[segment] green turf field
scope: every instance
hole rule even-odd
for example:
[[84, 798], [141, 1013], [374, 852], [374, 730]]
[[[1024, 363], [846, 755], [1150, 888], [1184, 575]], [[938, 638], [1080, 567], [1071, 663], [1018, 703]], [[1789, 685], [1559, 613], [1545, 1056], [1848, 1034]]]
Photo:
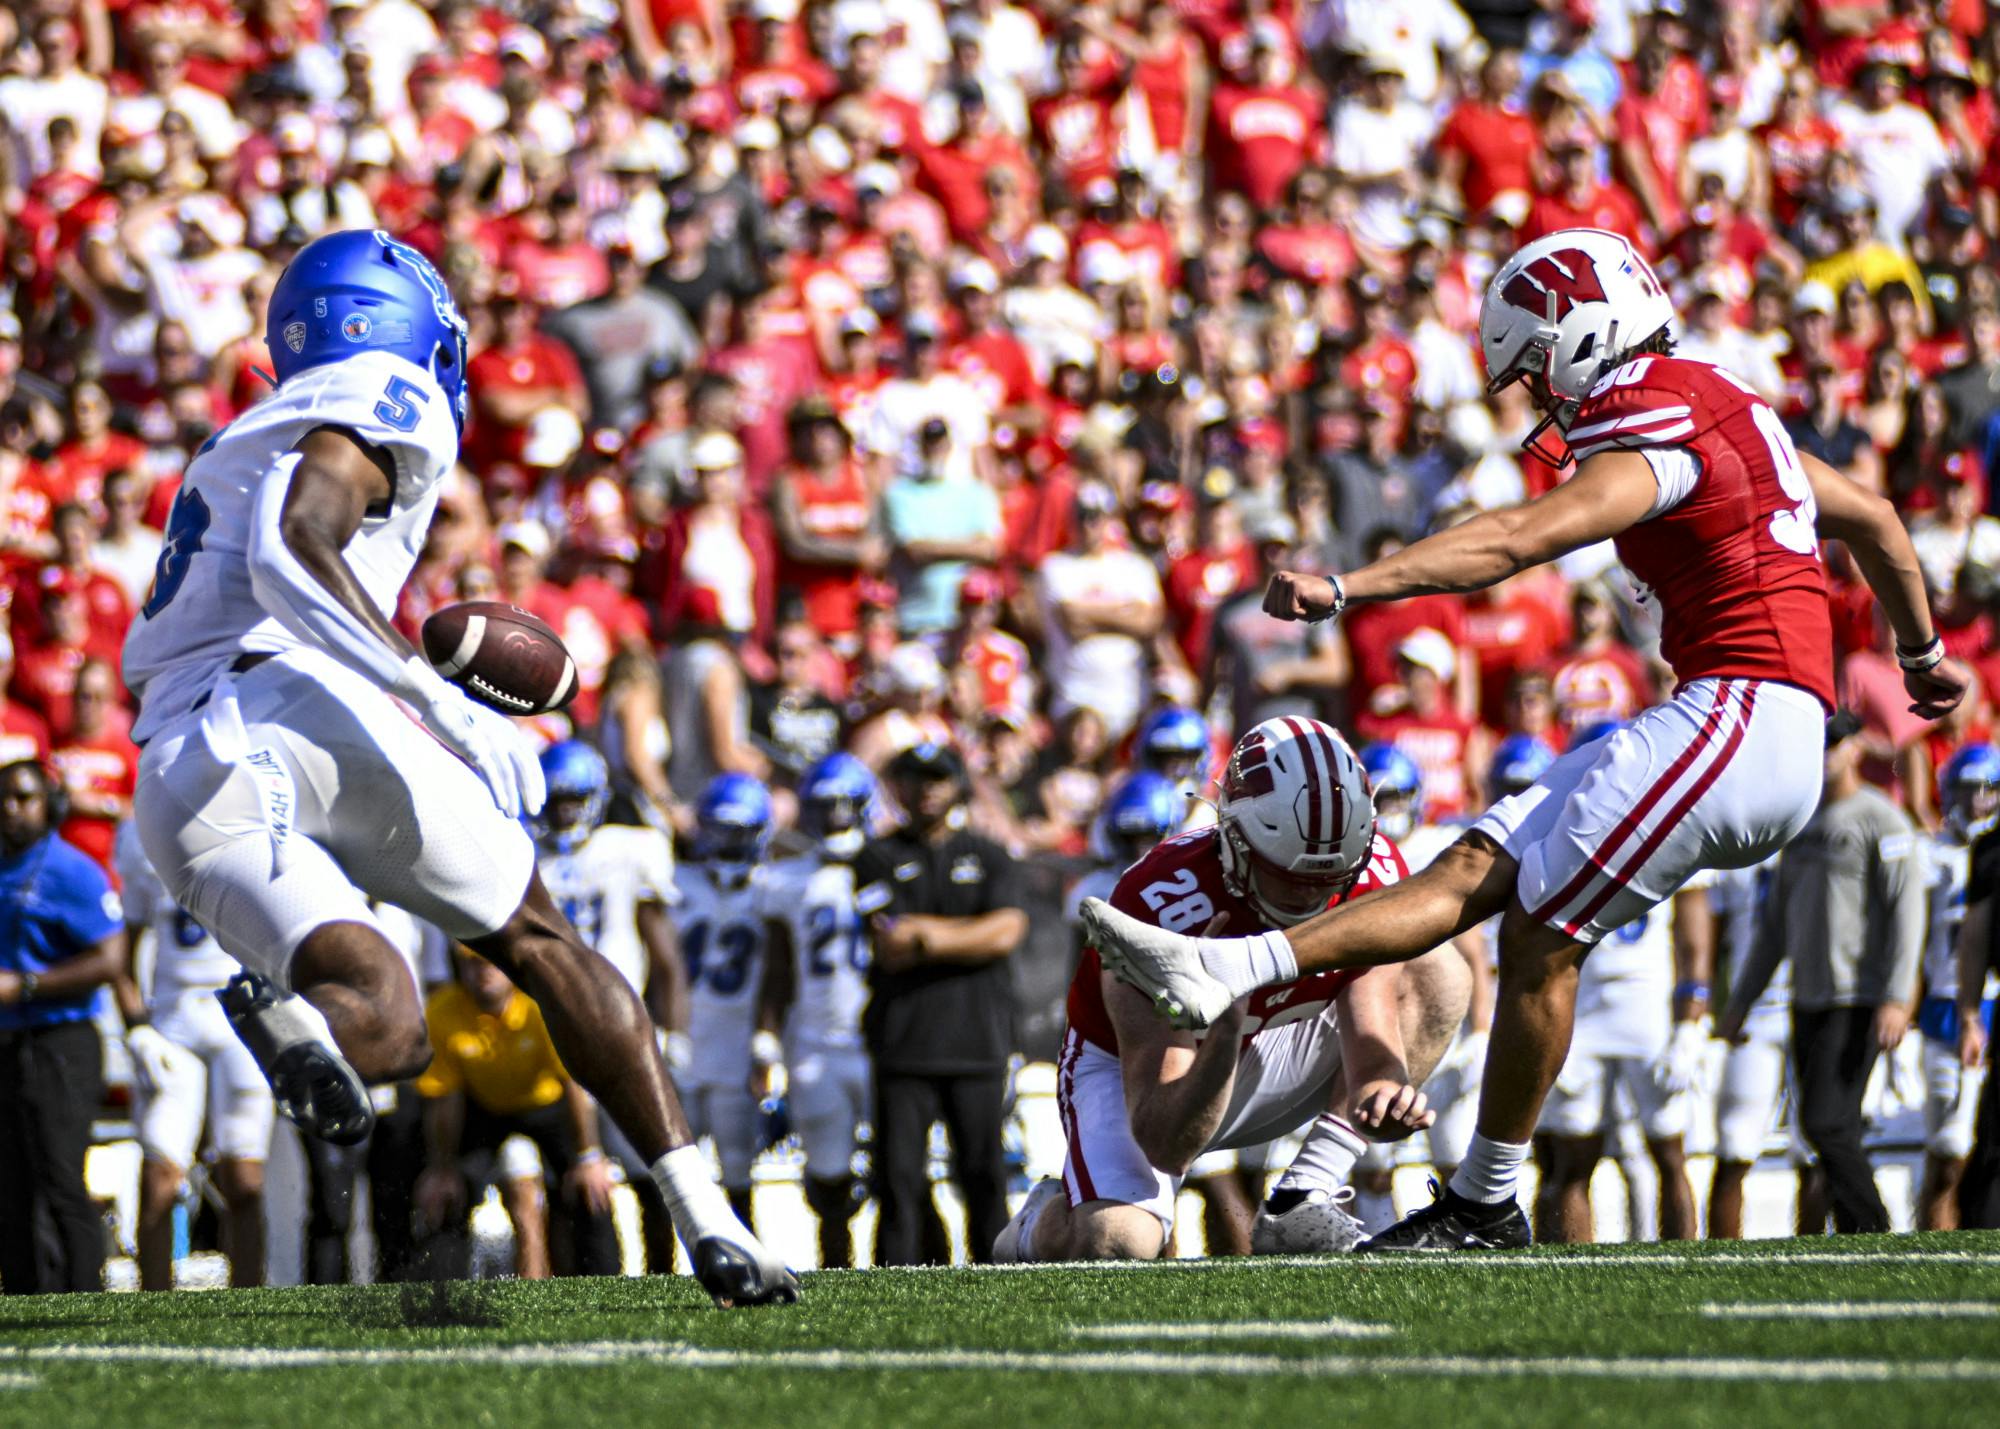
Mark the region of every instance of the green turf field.
[[548, 1426], [581, 1429], [610, 1424], [1017, 1425], [1240, 1423], [1252, 1412], [1302, 1427], [1356, 1414], [1375, 1424], [1647, 1423], [1913, 1425], [2000, 1425], [2000, 1233], [1564, 1251], [1420, 1261], [1219, 1261], [1071, 1269], [825, 1273], [809, 1276], [797, 1308], [718, 1313], [686, 1279], [84, 1296], [0, 1301], [0, 1425], [117, 1428], [158, 1424]]

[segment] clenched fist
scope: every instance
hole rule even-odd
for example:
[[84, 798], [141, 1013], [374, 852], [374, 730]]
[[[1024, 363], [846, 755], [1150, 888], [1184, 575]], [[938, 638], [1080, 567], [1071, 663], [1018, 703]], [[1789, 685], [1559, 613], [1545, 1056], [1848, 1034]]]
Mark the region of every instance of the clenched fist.
[[1283, 620], [1306, 621], [1325, 619], [1337, 613], [1337, 600], [1333, 582], [1324, 577], [1282, 570], [1271, 578], [1264, 597], [1263, 608], [1267, 614]]

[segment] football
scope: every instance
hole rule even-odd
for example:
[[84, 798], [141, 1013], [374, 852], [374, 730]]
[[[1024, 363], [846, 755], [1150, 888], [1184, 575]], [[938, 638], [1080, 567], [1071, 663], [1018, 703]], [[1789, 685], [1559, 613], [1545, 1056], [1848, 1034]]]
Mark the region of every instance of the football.
[[479, 601], [456, 604], [433, 613], [421, 630], [423, 653], [439, 673], [482, 702], [509, 715], [536, 715], [562, 708], [578, 691], [577, 668], [560, 638], [546, 622], [524, 609], [503, 602]]

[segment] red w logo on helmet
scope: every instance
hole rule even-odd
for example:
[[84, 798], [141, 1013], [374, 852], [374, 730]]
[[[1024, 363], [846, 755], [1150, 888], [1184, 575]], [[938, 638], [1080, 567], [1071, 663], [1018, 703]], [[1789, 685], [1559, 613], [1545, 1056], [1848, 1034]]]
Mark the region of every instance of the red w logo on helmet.
[[1580, 303], [1604, 300], [1606, 296], [1590, 256], [1578, 248], [1567, 248], [1545, 255], [1528, 264], [1508, 282], [1502, 292], [1505, 301], [1540, 318], [1549, 317], [1549, 294], [1555, 297], [1553, 317], [1558, 323]]
[[1226, 771], [1224, 787], [1225, 798], [1254, 798], [1273, 792], [1276, 778], [1271, 767], [1269, 740], [1259, 732], [1253, 731], [1241, 741], [1233, 754]]

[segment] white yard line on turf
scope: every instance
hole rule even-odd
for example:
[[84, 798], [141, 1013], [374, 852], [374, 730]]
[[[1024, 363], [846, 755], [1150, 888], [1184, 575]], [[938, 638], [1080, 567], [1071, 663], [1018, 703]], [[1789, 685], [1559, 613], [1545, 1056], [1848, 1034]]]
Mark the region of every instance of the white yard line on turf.
[[2000, 1266], [2000, 1252], [1936, 1251], [1783, 1252], [1760, 1255], [1718, 1255], [1650, 1254], [1570, 1256], [1525, 1256], [1511, 1253], [1455, 1254], [1409, 1254], [1386, 1256], [1301, 1255], [1170, 1259], [1158, 1261], [1100, 1261], [994, 1264], [974, 1266], [907, 1266], [809, 1272], [816, 1277], [853, 1275], [971, 1273], [983, 1275], [1025, 1273], [1117, 1273], [1168, 1270], [1191, 1272], [1260, 1270], [1275, 1267], [1337, 1267], [1353, 1265], [1375, 1268], [1447, 1267], [1454, 1269], [1607, 1269], [1657, 1266], [1683, 1268], [1789, 1265], [1910, 1265], [1915, 1264]]
[[1071, 1333], [1077, 1337], [1114, 1340], [1137, 1339], [1154, 1340], [1279, 1339], [1357, 1339], [1385, 1337], [1397, 1333], [1392, 1325], [1336, 1319], [1314, 1321], [1176, 1322], [1148, 1324], [1129, 1323], [1074, 1326]]
[[1700, 1314], [1711, 1318], [1857, 1320], [1907, 1318], [1987, 1318], [2000, 1316], [2000, 1302], [1978, 1301], [1960, 1302], [1839, 1302], [1769, 1303], [1708, 1303], [1700, 1306]]
[[234, 1349], [180, 1346], [43, 1346], [15, 1352], [28, 1360], [109, 1363], [151, 1362], [232, 1370], [271, 1370], [354, 1365], [429, 1364], [591, 1367], [642, 1360], [664, 1368], [916, 1373], [962, 1371], [1245, 1377], [1350, 1378], [1422, 1375], [1477, 1378], [1524, 1376], [1563, 1378], [1784, 1382], [2000, 1381], [2000, 1361], [1785, 1360], [1748, 1358], [1477, 1358], [1453, 1356], [1315, 1357], [1168, 1354], [1139, 1351], [1065, 1353], [964, 1350], [808, 1350], [774, 1351], [702, 1349], [660, 1342], [598, 1342], [584, 1344], [378, 1349], [354, 1348]]
[[0, 1373], [0, 1390], [27, 1389], [35, 1387], [40, 1382], [37, 1376], [28, 1374]]

